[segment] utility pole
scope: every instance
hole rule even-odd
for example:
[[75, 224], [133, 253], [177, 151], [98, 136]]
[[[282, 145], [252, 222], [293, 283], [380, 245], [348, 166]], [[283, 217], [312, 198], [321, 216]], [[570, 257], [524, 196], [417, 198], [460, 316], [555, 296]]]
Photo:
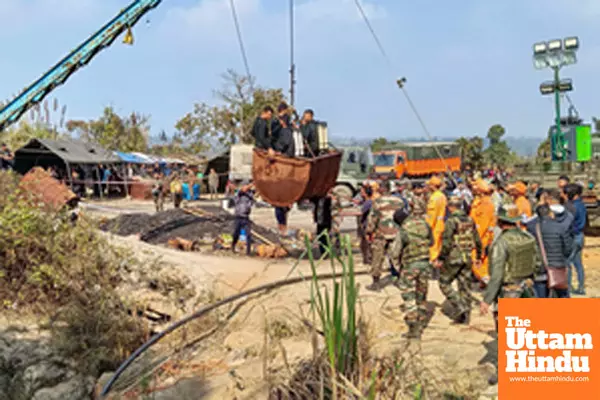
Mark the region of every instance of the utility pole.
[[296, 82], [295, 75], [296, 70], [294, 56], [294, 0], [289, 0], [290, 24], [290, 71], [289, 69], [290, 77], [290, 91], [289, 89], [290, 97], [290, 104], [293, 109], [295, 102], [295, 86]]

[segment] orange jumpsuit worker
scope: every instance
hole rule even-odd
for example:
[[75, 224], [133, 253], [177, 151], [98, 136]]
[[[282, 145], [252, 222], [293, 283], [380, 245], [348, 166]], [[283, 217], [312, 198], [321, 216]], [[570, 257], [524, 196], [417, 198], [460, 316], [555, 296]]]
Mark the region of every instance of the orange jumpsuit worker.
[[514, 203], [517, 207], [520, 215], [528, 218], [532, 218], [532, 212], [531, 205], [529, 201], [526, 196], [527, 190], [527, 186], [523, 182], [519, 181], [514, 184], [515, 185], [511, 185], [507, 188], [509, 193], [513, 199]]
[[442, 236], [444, 229], [444, 222], [446, 211], [447, 200], [445, 195], [441, 192], [441, 187], [443, 183], [441, 179], [433, 175], [427, 182], [427, 186], [432, 193], [431, 194], [428, 202], [426, 219], [431, 229], [434, 241], [434, 245], [430, 247], [430, 260], [437, 260], [441, 249], [442, 241]]
[[[478, 232], [482, 242], [482, 246], [484, 250], [484, 254], [481, 265], [477, 266], [475, 262], [473, 264], [473, 271], [476, 277], [485, 283], [489, 282], [489, 266], [488, 253], [484, 249], [489, 249], [494, 237], [493, 231], [496, 224], [495, 207], [491, 197], [492, 189], [489, 183], [479, 178], [473, 185], [473, 192], [475, 196], [472, 206], [470, 216], [474, 220]], [[473, 260], [476, 260], [475, 252], [473, 252]]]

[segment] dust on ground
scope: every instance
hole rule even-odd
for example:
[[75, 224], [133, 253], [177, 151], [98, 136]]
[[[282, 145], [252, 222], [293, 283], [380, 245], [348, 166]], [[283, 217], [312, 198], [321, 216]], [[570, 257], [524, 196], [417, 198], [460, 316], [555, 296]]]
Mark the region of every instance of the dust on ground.
[[[231, 307], [225, 306], [227, 313], [232, 312], [232, 318], [222, 321], [222, 328], [185, 352], [186, 358], [161, 379], [157, 394], [166, 396], [174, 391], [180, 399], [194, 398], [194, 391], [186, 392], [189, 381], [202, 376], [206, 399], [235, 399], [266, 398], [268, 386], [266, 377], [312, 356], [311, 337], [302, 319], [310, 319], [310, 281], [285, 287], [256, 296], [244, 303], [234, 312]], [[420, 344], [415, 351], [431, 373], [448, 380], [463, 380], [467, 376], [473, 393], [481, 393], [481, 399], [494, 399], [497, 395], [497, 386], [487, 386], [487, 378], [493, 371], [497, 353], [492, 316], [482, 316], [474, 308], [470, 327], [453, 325], [443, 312], [444, 299], [436, 281], [430, 281], [428, 303], [433, 315]], [[199, 290], [209, 294], [212, 301], [270, 282], [300, 274], [310, 277], [310, 265], [305, 261], [298, 262], [292, 259], [274, 261], [252, 258], [211, 255], [179, 251], [149, 244], [131, 237], [112, 237], [116, 244], [133, 249], [141, 259], [160, 258], [189, 277]], [[400, 308], [401, 300], [399, 290], [392, 284], [377, 294], [364, 289], [370, 282], [369, 276], [359, 276], [361, 315], [368, 319], [373, 352], [377, 355], [387, 355], [406, 348], [406, 342], [400, 337], [406, 330]], [[588, 297], [600, 297], [600, 238], [588, 238], [584, 255]], [[310, 214], [306, 211], [293, 210], [290, 216], [290, 226], [310, 227]], [[275, 225], [272, 209], [254, 210], [253, 218], [264, 226]], [[318, 266], [320, 272], [329, 272], [329, 262]], [[344, 222], [345, 228], [351, 230], [354, 220]], [[201, 335], [208, 327], [198, 329], [197, 335]]]

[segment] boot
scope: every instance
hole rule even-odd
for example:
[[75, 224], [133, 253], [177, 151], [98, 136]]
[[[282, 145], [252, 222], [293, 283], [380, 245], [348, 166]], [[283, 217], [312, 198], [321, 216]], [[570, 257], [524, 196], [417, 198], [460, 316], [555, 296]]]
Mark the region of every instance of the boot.
[[408, 339], [416, 340], [420, 340], [421, 338], [422, 333], [420, 328], [419, 325], [414, 324], [410, 324], [412, 325], [409, 325], [409, 330], [408, 332], [403, 334], [402, 337]]
[[460, 314], [458, 316], [454, 321], [454, 324], [467, 325], [469, 325], [470, 321], [470, 312], [466, 311], [467, 312], [463, 312]]
[[492, 386], [497, 385], [498, 383], [498, 377], [497, 373], [488, 378], [488, 384]]
[[381, 290], [380, 281], [380, 277], [372, 277], [373, 281], [372, 282], [369, 286], [366, 287], [366, 289], [371, 291], [375, 291], [377, 292]]

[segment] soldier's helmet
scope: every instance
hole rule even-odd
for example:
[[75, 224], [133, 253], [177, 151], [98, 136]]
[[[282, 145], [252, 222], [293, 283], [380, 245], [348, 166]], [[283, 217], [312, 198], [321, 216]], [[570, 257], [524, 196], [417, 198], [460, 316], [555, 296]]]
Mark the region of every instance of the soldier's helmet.
[[424, 215], [426, 212], [426, 206], [425, 201], [421, 198], [417, 196], [412, 196], [410, 203], [411, 210], [414, 215]]
[[457, 196], [454, 196], [450, 198], [448, 202], [448, 206], [453, 207], [461, 208], [463, 204], [463, 202], [462, 198]]
[[499, 208], [498, 213], [498, 220], [511, 224], [515, 224], [521, 221], [522, 217], [519, 213], [518, 206], [511, 204], [503, 205]]
[[400, 180], [400, 184], [402, 187], [403, 185], [405, 189], [412, 189], [412, 184], [409, 178], [404, 178]]

